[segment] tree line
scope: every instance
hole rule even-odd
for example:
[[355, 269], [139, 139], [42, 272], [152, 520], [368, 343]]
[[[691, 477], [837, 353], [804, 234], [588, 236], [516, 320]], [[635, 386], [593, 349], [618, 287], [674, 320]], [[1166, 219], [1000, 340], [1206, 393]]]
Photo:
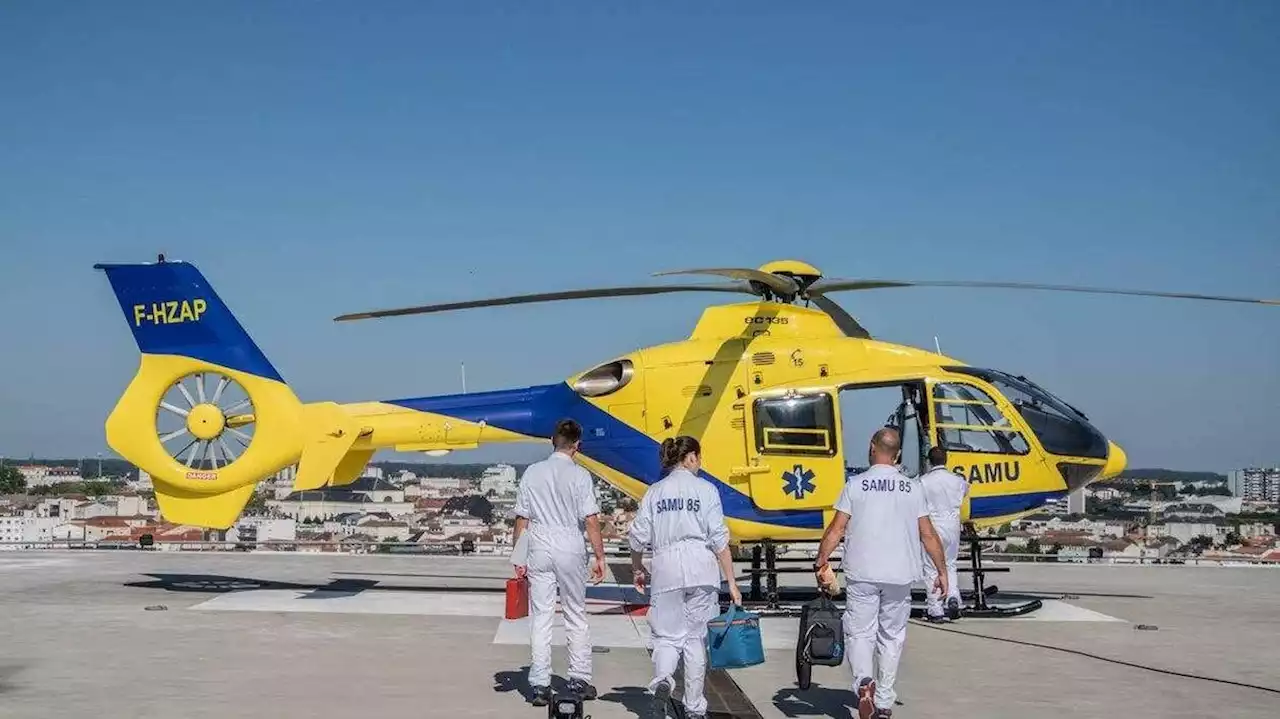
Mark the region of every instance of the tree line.
[[121, 484], [107, 481], [95, 480], [72, 482], [62, 482], [54, 484], [29, 487], [25, 477], [16, 467], [6, 465], [0, 468], [0, 494], [22, 494], [38, 496], [74, 495], [97, 496], [111, 494], [120, 490]]
[[1226, 475], [1211, 472], [1191, 471], [1182, 471], [1156, 468], [1152, 469], [1137, 468], [1124, 470], [1117, 479], [1142, 480], [1185, 483], [1198, 482], [1216, 482], [1227, 483]]

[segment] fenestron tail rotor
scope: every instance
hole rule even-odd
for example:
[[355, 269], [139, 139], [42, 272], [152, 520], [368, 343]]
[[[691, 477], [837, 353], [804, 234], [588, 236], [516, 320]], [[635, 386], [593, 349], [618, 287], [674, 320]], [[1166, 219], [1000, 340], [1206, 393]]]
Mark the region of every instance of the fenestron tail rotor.
[[256, 418], [253, 403], [244, 387], [231, 377], [215, 371], [189, 373], [175, 381], [164, 394], [156, 410], [156, 428], [159, 441], [171, 457], [191, 469], [219, 469], [228, 466], [241, 456], [252, 442]]

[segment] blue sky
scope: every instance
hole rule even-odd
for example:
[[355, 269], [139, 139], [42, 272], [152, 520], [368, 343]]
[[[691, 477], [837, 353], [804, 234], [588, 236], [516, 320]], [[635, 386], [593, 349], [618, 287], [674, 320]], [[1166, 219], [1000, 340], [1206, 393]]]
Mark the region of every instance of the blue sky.
[[[149, 261], [157, 252], [196, 262], [303, 399], [376, 399], [457, 391], [460, 361], [474, 390], [554, 381], [620, 353], [687, 334], [710, 295], [610, 300], [348, 324], [330, 321], [341, 312], [504, 293], [644, 281], [652, 272], [690, 266], [756, 265], [779, 256], [806, 259], [833, 276], [1043, 281], [1280, 297], [1280, 4], [1214, 2], [913, 4], [903, 9], [856, 3], [567, 3], [539, 10], [522, 3], [51, 3], [28, 0], [0, 5], [0, 243], [1, 330], [0, 453], [7, 457], [105, 452], [102, 423], [136, 367], [136, 349], [94, 261]], [[1280, 464], [1280, 310], [1265, 307], [999, 291], [920, 289], [843, 294], [838, 299], [882, 339], [942, 348], [963, 361], [1025, 373], [1083, 409], [1140, 465], [1222, 470], [1245, 464]]]

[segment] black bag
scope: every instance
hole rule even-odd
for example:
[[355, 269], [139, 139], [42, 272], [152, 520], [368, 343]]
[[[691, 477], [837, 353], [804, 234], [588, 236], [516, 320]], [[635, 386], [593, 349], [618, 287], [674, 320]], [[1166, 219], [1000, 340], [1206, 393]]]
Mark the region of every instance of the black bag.
[[802, 691], [811, 688], [812, 665], [839, 666], [844, 662], [844, 637], [841, 611], [825, 594], [803, 606], [801, 610], [795, 660], [798, 686]]
[[824, 595], [808, 603], [802, 608], [800, 620], [800, 646], [810, 664], [827, 666], [840, 666], [844, 660], [844, 639], [842, 617], [842, 612], [830, 598]]

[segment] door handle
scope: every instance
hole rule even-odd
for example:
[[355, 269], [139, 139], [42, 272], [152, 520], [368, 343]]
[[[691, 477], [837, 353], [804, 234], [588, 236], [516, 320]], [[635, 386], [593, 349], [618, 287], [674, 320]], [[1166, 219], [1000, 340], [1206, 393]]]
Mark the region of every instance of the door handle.
[[741, 477], [767, 473], [772, 469], [767, 465], [754, 465], [750, 466], [733, 467], [730, 472], [731, 476], [737, 477]]

